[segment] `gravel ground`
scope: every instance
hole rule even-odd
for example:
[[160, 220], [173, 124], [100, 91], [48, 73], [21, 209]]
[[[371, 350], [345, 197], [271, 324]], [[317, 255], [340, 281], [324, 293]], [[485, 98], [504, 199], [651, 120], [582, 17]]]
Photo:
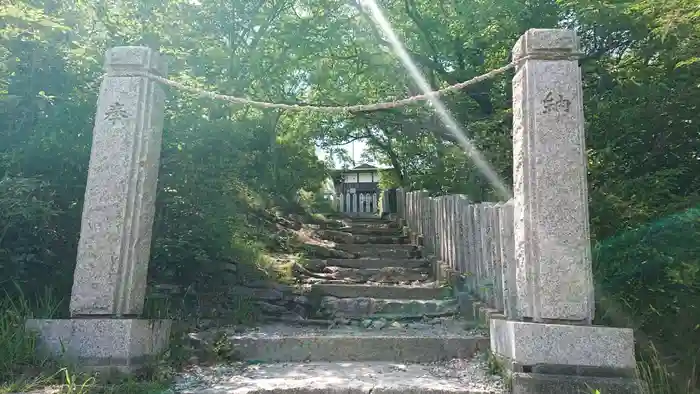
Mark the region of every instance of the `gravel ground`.
[[500, 377], [486, 374], [486, 363], [480, 355], [470, 360], [452, 360], [441, 363], [425, 364], [401, 364], [386, 362], [341, 362], [285, 363], [248, 365], [244, 364], [230, 365], [220, 365], [209, 367], [196, 367], [178, 376], [177, 381], [171, 392], [181, 394], [243, 394], [280, 392], [295, 393], [457, 393], [503, 393], [503, 384]]

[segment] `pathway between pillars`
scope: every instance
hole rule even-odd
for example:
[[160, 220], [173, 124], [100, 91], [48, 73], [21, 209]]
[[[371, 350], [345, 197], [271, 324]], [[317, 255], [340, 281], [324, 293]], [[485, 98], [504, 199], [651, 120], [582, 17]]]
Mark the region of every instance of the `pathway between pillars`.
[[344, 229], [319, 231], [323, 238], [335, 242], [353, 258], [324, 260], [313, 264], [326, 273], [325, 278], [309, 277], [313, 294], [319, 301], [318, 317], [335, 322], [331, 328], [297, 324], [272, 324], [242, 332], [233, 329], [225, 333], [227, 339], [246, 361], [238, 365], [218, 365], [210, 367], [198, 367], [180, 377], [174, 391], [178, 393], [218, 394], [231, 393], [375, 393], [503, 393], [501, 378], [488, 374], [484, 352], [489, 346], [488, 334], [471, 322], [460, 318], [456, 300], [451, 297], [451, 292], [434, 281], [430, 263], [421, 257], [418, 248], [409, 244], [396, 223], [376, 218], [346, 220]]

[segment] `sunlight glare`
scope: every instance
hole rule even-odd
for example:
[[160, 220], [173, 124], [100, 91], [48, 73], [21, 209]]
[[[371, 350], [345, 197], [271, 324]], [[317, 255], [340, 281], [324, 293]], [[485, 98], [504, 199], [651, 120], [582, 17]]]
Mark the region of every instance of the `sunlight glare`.
[[437, 95], [433, 94], [431, 87], [418, 69], [391, 26], [374, 0], [360, 0], [360, 5], [368, 8], [376, 24], [385, 34], [395, 53], [400, 59], [406, 69], [424, 94], [428, 95], [429, 102], [434, 108], [439, 117], [448, 129], [454, 136], [481, 173], [485, 176], [501, 198], [508, 201], [512, 196], [512, 192], [500, 178], [467, 136], [465, 131], [459, 126]]

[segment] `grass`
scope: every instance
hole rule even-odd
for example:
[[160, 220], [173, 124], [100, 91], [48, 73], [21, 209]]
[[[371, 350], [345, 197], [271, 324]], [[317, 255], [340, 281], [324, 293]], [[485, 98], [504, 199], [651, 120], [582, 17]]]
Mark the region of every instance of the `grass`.
[[[637, 367], [637, 377], [645, 383], [644, 394], [698, 394], [697, 383], [693, 377], [682, 378], [671, 371], [668, 365], [663, 360], [660, 354], [653, 344], [649, 344], [645, 350], [644, 354], [638, 358]], [[691, 376], [695, 376], [694, 372]]]
[[[24, 296], [18, 286], [13, 295], [6, 293], [0, 299], [0, 394], [18, 393], [47, 388], [56, 388], [56, 393], [67, 394], [150, 394], [161, 393], [171, 385], [174, 374], [196, 358], [196, 362], [223, 363], [238, 361], [237, 351], [232, 347], [222, 332], [202, 349], [193, 349], [181, 331], [174, 329], [168, 350], [144, 369], [143, 373], [137, 376], [113, 376], [106, 380], [94, 375], [82, 373], [65, 361], [40, 356], [36, 351], [37, 339], [35, 334], [25, 329], [26, 320], [32, 318], [60, 318], [62, 300], [53, 297], [50, 291], [32, 301]], [[166, 298], [147, 299], [144, 316], [153, 319], [167, 318], [192, 322], [192, 317], [182, 313], [185, 305], [176, 304]], [[227, 306], [235, 316], [231, 322], [235, 324], [249, 324], [256, 320], [257, 313], [249, 300], [242, 297], [233, 297]]]
[[[650, 348], [646, 350], [644, 356], [638, 357], [637, 364], [636, 378], [643, 383], [639, 394], [698, 394], [699, 392], [693, 379], [687, 379], [683, 382], [679, 382], [679, 377], [669, 370], [667, 364], [663, 362], [662, 357], [654, 347], [650, 344]], [[581, 394], [615, 394], [613, 393], [604, 391], [597, 388], [591, 387], [588, 391]]]
[[[51, 318], [56, 316], [61, 300], [54, 299], [49, 292], [32, 304], [19, 292], [20, 296], [12, 297], [7, 293], [0, 301], [0, 356], [0, 393], [16, 391], [15, 383], [8, 384], [10, 388], [5, 389], [6, 382], [15, 381], [24, 381], [27, 373], [32, 374], [52, 367], [50, 360], [40, 358], [35, 354], [36, 338], [34, 334], [26, 331], [24, 325], [27, 318]], [[54, 376], [61, 369], [58, 368], [49, 375]], [[29, 383], [35, 379], [29, 379]]]
[[98, 381], [97, 377], [79, 372], [67, 363], [41, 356], [36, 352], [37, 338], [35, 334], [25, 329], [25, 323], [28, 318], [56, 318], [62, 301], [56, 298], [48, 291], [44, 295], [31, 302], [19, 291], [17, 295], [4, 294], [0, 299], [0, 394], [24, 392], [50, 387], [56, 387], [57, 392], [68, 394], [126, 393], [135, 394], [147, 394], [161, 392], [169, 385], [175, 360], [171, 351], [151, 366], [150, 365], [146, 374], [138, 377], [119, 377], [106, 381]]
[[[646, 349], [645, 355], [638, 357], [637, 364], [636, 378], [642, 382], [640, 394], [698, 394], [700, 391], [696, 388], [696, 382], [691, 378], [679, 383], [679, 377], [669, 370], [667, 364], [663, 362], [662, 357], [651, 344], [649, 349]], [[614, 394], [595, 388], [590, 388], [589, 392], [581, 394]]]

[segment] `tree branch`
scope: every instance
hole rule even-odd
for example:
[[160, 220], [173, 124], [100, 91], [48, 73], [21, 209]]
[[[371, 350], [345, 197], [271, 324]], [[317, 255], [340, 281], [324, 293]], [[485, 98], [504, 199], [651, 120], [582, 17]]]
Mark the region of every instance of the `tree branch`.
[[[463, 81], [454, 73], [448, 72], [438, 61], [427, 56], [412, 52], [406, 49], [410, 57], [421, 65], [434, 71], [444, 79], [450, 85], [456, 84]], [[481, 111], [484, 115], [491, 115], [495, 110], [488, 94], [483, 91], [478, 91], [470, 90], [461, 93], [472, 99], [478, 104]], [[390, 52], [391, 44], [384, 39], [381, 34], [372, 21], [370, 16], [356, 1], [352, 3], [357, 8], [360, 15], [369, 25], [376, 38], [385, 51]], [[419, 28], [421, 28], [420, 16], [412, 14], [416, 13], [409, 8], [407, 11]], [[431, 41], [429, 44], [434, 53], [437, 60], [439, 52]], [[428, 37], [426, 32], [422, 31], [424, 37]], [[407, 2], [412, 0], [404, 0]], [[426, 42], [429, 39], [425, 38]]]
[[439, 52], [437, 48], [433, 42], [432, 43], [431, 37], [427, 29], [424, 24], [422, 19], [416, 10], [415, 2], [412, 0], [404, 0], [404, 5], [406, 12], [409, 17], [414, 23], [418, 29], [422, 37], [424, 42], [429, 46], [435, 60], [439, 57]]
[[399, 179], [401, 186], [405, 186], [405, 176], [403, 168], [398, 156], [394, 150], [391, 142], [391, 138], [387, 136], [386, 142], [383, 142], [374, 136], [371, 136], [369, 139], [382, 150], [382, 151], [389, 159], [392, 164], [393, 170]]

